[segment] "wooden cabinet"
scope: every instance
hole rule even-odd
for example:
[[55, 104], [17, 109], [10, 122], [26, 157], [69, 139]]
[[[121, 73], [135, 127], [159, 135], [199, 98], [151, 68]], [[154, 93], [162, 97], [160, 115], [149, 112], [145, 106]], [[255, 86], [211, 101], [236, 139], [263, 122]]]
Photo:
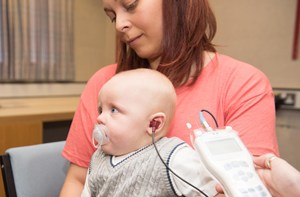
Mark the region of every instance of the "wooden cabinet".
[[[79, 96], [75, 96], [73, 97], [55, 97], [29, 98], [7, 99], [0, 99], [0, 154], [4, 153], [6, 149], [13, 147], [36, 144], [43, 143], [43, 124], [46, 122], [67, 121], [72, 120], [75, 111], [79, 100]], [[1, 174], [0, 179], [0, 196], [5, 196], [4, 191]]]

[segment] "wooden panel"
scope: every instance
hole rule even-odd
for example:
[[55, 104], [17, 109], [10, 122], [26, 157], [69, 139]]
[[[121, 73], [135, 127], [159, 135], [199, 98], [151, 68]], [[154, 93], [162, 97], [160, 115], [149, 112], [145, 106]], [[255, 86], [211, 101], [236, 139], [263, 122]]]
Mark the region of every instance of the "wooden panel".
[[42, 122], [38, 122], [36, 121], [30, 122], [16, 122], [15, 124], [7, 123], [1, 123], [0, 128], [0, 153], [3, 154], [6, 149], [12, 147], [28, 145], [42, 143]]
[[[72, 120], [75, 111], [79, 100], [79, 96], [73, 97], [53, 97], [27, 98], [5, 99], [0, 99], [0, 154], [4, 153], [6, 149], [13, 147], [23, 146], [28, 145], [39, 144], [43, 142], [43, 124], [46, 122], [50, 122]], [[0, 176], [0, 197], [5, 196], [4, 191], [2, 179], [2, 173]]]
[[0, 123], [9, 121], [13, 122], [20, 121], [25, 121], [24, 119], [32, 120], [33, 119], [43, 121], [54, 121], [59, 120], [72, 119], [73, 115], [75, 111], [79, 100], [78, 96], [73, 97], [54, 97], [46, 98], [48, 97], [36, 98], [29, 98], [7, 99], [0, 99]]
[[[3, 154], [7, 148], [20, 146], [37, 144], [42, 143], [42, 122], [34, 121], [22, 121], [20, 122], [16, 122], [13, 124], [9, 123], [3, 123], [3, 121], [0, 125], [0, 154]], [[0, 176], [0, 196], [5, 196], [5, 195], [2, 178], [2, 173]]]
[[3, 197], [5, 196], [5, 192], [2, 178], [2, 173], [0, 173], [0, 180], [1, 178], [0, 183], [0, 196], [4, 196]]

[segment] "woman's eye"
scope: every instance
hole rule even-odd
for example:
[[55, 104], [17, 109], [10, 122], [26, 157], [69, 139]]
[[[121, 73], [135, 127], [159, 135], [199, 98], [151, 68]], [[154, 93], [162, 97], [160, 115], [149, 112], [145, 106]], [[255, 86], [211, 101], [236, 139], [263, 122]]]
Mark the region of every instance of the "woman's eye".
[[135, 9], [137, 7], [138, 1], [138, 0], [133, 1], [135, 2], [130, 3], [130, 4], [125, 6], [125, 7], [127, 11], [131, 11]]

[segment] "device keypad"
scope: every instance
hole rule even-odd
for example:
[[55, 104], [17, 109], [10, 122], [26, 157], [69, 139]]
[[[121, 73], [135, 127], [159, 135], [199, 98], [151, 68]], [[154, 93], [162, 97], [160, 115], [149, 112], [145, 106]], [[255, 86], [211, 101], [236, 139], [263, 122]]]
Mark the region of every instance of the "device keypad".
[[249, 171], [249, 166], [247, 162], [234, 160], [235, 161], [229, 161], [224, 163], [223, 168], [230, 174], [234, 181], [235, 181], [239, 182], [240, 188], [239, 190], [241, 194], [241, 197], [264, 197], [268, 196], [266, 192], [264, 191], [263, 187], [259, 185], [255, 185], [253, 186], [254, 179], [256, 178], [254, 172], [250, 170]]

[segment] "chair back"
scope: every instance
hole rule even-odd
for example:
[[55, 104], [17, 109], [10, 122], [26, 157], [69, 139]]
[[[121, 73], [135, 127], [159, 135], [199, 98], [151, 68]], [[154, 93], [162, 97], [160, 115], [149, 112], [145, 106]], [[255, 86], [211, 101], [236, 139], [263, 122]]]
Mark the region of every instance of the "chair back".
[[65, 179], [69, 163], [67, 160], [62, 157], [61, 153], [64, 147], [65, 141], [61, 141], [59, 142], [54, 142], [42, 144], [27, 146], [12, 148], [6, 150], [6, 154], [1, 156], [1, 162], [4, 186], [5, 186], [6, 195], [10, 197], [18, 196], [19, 197], [50, 197], [59, 196], [60, 191]]

